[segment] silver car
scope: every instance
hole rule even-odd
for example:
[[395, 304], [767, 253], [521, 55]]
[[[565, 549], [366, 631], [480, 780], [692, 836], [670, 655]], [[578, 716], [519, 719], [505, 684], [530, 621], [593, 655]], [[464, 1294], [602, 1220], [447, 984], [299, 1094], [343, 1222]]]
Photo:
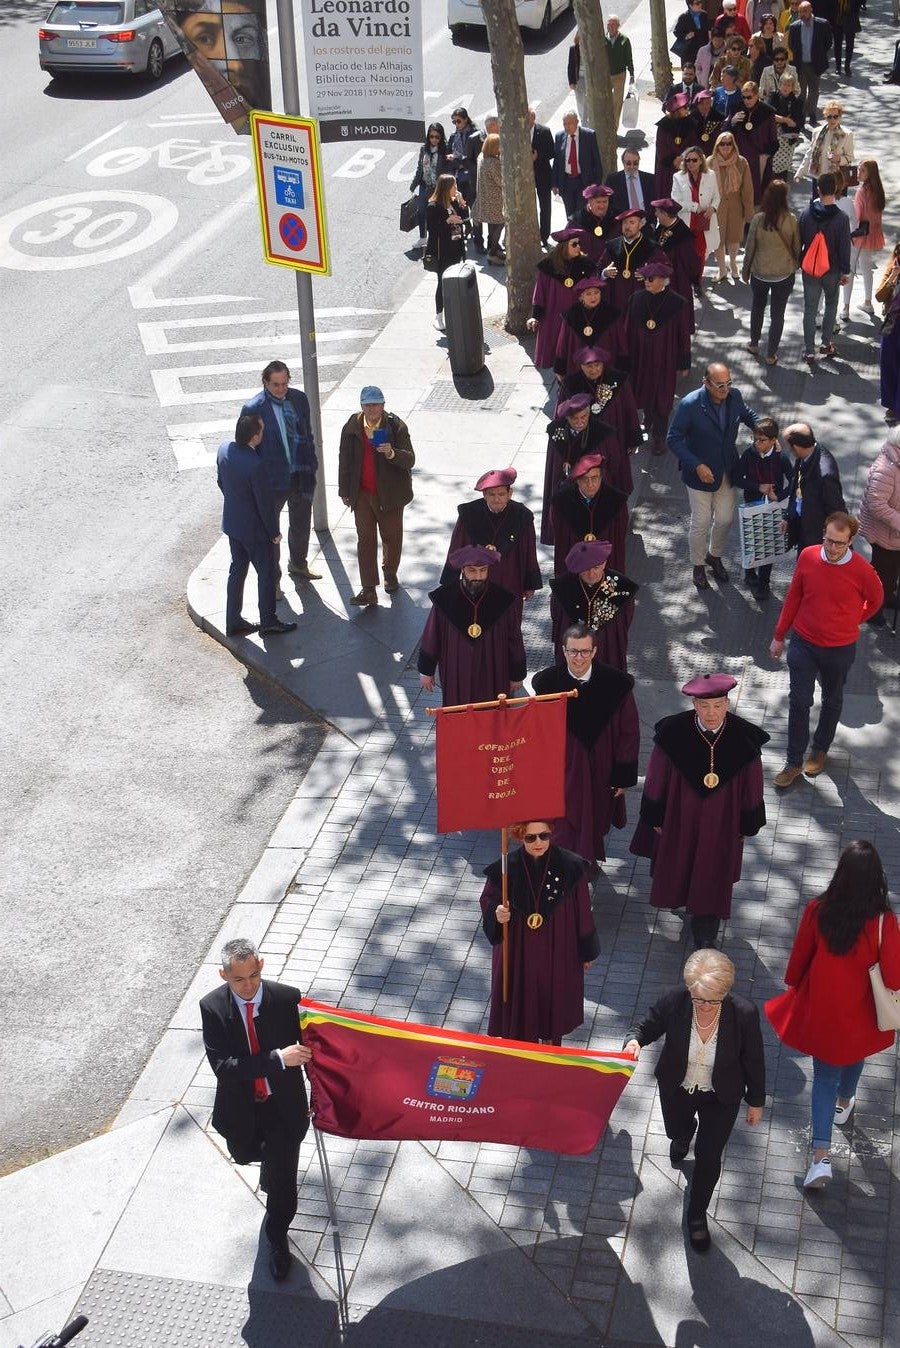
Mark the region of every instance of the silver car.
[[39, 58], [41, 69], [56, 77], [72, 74], [109, 73], [132, 73], [155, 81], [161, 77], [165, 60], [181, 51], [178, 42], [153, 0], [57, 0], [39, 31]]

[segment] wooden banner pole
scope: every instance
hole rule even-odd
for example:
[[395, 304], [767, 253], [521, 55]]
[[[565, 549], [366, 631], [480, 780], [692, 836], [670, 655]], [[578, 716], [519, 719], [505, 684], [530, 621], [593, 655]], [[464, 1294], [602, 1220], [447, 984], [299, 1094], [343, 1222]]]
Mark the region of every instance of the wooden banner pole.
[[[505, 909], [509, 912], [508, 875], [508, 829], [505, 825], [501, 830], [501, 871], [502, 903]], [[503, 923], [502, 941], [503, 1004], [508, 1001], [509, 991], [509, 922]]]
[[425, 714], [433, 717], [443, 713], [456, 713], [471, 710], [476, 710], [516, 706], [529, 702], [537, 702], [552, 701], [569, 698], [577, 698], [579, 690], [574, 689], [558, 693], [512, 698], [502, 695], [494, 700], [435, 708], [429, 707], [425, 709]]

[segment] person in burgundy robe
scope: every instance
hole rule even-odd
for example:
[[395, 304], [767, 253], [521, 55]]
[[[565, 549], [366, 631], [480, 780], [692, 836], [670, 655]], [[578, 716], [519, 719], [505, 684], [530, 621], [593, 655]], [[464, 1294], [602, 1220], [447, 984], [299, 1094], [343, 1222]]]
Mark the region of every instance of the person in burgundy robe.
[[[598, 957], [600, 949], [586, 876], [587, 864], [581, 857], [550, 843], [552, 822], [539, 820], [517, 825], [510, 832], [523, 845], [508, 856], [508, 910], [502, 904], [501, 860], [485, 868], [486, 883], [481, 896], [482, 927], [492, 947], [491, 1003], [488, 1033], [505, 1038], [559, 1044], [563, 1036], [578, 1028], [584, 1021], [584, 970]], [[503, 1002], [503, 925], [508, 925], [509, 959], [509, 996]]]
[[633, 694], [634, 678], [622, 671], [597, 661], [593, 635], [585, 625], [571, 625], [564, 634], [563, 662], [538, 672], [531, 680], [536, 695], [577, 690], [578, 696], [567, 701], [566, 765], [565, 770], [565, 816], [554, 825], [553, 841], [594, 863], [606, 861], [605, 839], [611, 827], [622, 828], [626, 824], [625, 789], [636, 784], [640, 735], [639, 717]]
[[664, 105], [664, 116], [656, 123], [654, 180], [656, 189], [660, 196], [671, 195], [672, 184], [675, 172], [681, 168], [681, 155], [693, 142], [691, 138], [694, 128], [690, 113], [690, 97], [682, 91], [669, 96]]
[[646, 774], [639, 821], [629, 848], [634, 855], [651, 857], [651, 903], [655, 908], [687, 909], [695, 948], [715, 945], [721, 919], [730, 916], [733, 886], [740, 877], [744, 837], [755, 836], [766, 823], [761, 750], [770, 737], [757, 726], [728, 712], [728, 693], [737, 683], [728, 675], [717, 674], [690, 680], [681, 691], [692, 699], [694, 710], [663, 718], [655, 726], [654, 744]]
[[591, 411], [591, 399], [582, 393], [560, 404], [557, 409], [557, 415], [547, 426], [548, 441], [545, 468], [540, 539], [543, 544], [552, 544], [554, 540], [551, 506], [553, 496], [569, 475], [573, 464], [585, 455], [612, 441], [615, 433], [612, 427]]
[[535, 284], [532, 301], [532, 315], [527, 324], [528, 330], [537, 333], [533, 363], [539, 368], [552, 368], [555, 360], [556, 348], [563, 311], [571, 306], [573, 287], [582, 277], [596, 273], [595, 263], [582, 252], [583, 231], [569, 227], [551, 234], [557, 246], [537, 264]]
[[711, 90], [703, 89], [694, 94], [691, 103], [691, 122], [695, 131], [688, 143], [700, 147], [707, 156], [711, 153], [717, 136], [724, 126], [725, 117], [713, 109], [713, 95]]
[[555, 372], [561, 379], [578, 369], [574, 354], [581, 348], [603, 340], [603, 345], [617, 355], [625, 352], [620, 332], [620, 312], [602, 297], [608, 283], [597, 275], [583, 278], [573, 287], [574, 303], [563, 312], [554, 364]]
[[677, 376], [690, 370], [690, 341], [688, 301], [667, 288], [672, 275], [672, 269], [668, 262], [650, 262], [641, 270], [645, 289], [632, 298], [624, 319], [628, 348], [628, 368], [636, 402], [644, 414], [645, 427], [650, 437], [652, 454], [662, 456], [666, 450], [665, 440], [668, 421], [674, 402]]
[[609, 214], [610, 199], [614, 196], [613, 189], [601, 184], [590, 184], [582, 190], [584, 205], [569, 219], [568, 224], [584, 232], [583, 250], [599, 267], [604, 265], [607, 241], [621, 233], [621, 226], [615, 217]]
[[638, 272], [639, 268], [651, 260], [661, 260], [663, 255], [650, 231], [644, 229], [646, 214], [641, 208], [631, 208], [617, 216], [622, 225], [622, 235], [617, 239], [611, 240], [608, 246], [608, 261], [600, 275], [608, 282], [606, 302], [621, 315], [626, 310], [628, 301], [635, 292], [641, 288]]
[[515, 595], [521, 621], [523, 600], [529, 599], [544, 585], [537, 558], [534, 515], [525, 505], [512, 499], [512, 489], [517, 477], [517, 469], [510, 467], [500, 470], [492, 470], [482, 475], [475, 484], [475, 490], [482, 493], [480, 498], [458, 505], [458, 518], [451, 537], [447, 561], [441, 576], [441, 584], [459, 581], [459, 570], [450, 563], [449, 556], [462, 547], [473, 544], [497, 553], [498, 561], [492, 573], [492, 582]]
[[691, 228], [680, 218], [681, 204], [670, 197], [656, 200], [652, 203], [657, 212], [658, 225], [656, 235], [658, 245], [672, 269], [671, 290], [686, 300], [689, 314], [689, 332], [692, 336], [696, 330], [694, 296], [696, 290], [701, 286], [703, 274], [703, 263], [698, 254]]
[[560, 383], [560, 403], [586, 393], [591, 401], [591, 415], [602, 417], [615, 431], [615, 455], [611, 451], [611, 445], [607, 444], [603, 451], [607, 459], [607, 477], [611, 484], [630, 495], [633, 488], [630, 456], [637, 453], [643, 442], [641, 423], [628, 375], [611, 364], [613, 357], [609, 349], [593, 342], [573, 354], [578, 367]]
[[498, 555], [485, 548], [469, 545], [451, 554], [449, 563], [461, 572], [459, 581], [443, 584], [429, 594], [433, 606], [421, 638], [417, 665], [422, 687], [431, 692], [439, 675], [443, 706], [494, 700], [499, 694], [509, 695], [522, 687], [527, 669], [516, 596], [488, 580], [489, 569], [498, 563]]
[[562, 575], [566, 569], [565, 560], [574, 544], [581, 541], [607, 540], [612, 544], [610, 559], [615, 569], [623, 569], [625, 561], [625, 539], [628, 523], [627, 496], [603, 480], [603, 454], [589, 453], [575, 463], [566, 481], [551, 500], [551, 511], [554, 533], [554, 575]]
[[607, 565], [612, 546], [608, 541], [577, 542], [566, 557], [567, 573], [550, 580], [552, 635], [557, 663], [563, 663], [563, 632], [573, 624], [582, 624], [592, 633], [598, 660], [624, 672], [627, 668], [628, 631], [634, 615], [634, 596], [639, 588], [635, 582]]
[[747, 160], [753, 184], [755, 208], [759, 210], [762, 194], [771, 176], [771, 159], [779, 147], [775, 111], [768, 104], [760, 100], [758, 86], [755, 82], [749, 81], [742, 86], [742, 108], [732, 115], [725, 128], [730, 131], [735, 141], [737, 152]]

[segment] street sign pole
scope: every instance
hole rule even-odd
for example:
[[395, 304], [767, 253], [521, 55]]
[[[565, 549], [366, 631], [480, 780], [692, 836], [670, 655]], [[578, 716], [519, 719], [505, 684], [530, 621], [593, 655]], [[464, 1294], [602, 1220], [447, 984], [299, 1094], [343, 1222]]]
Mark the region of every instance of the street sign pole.
[[[313, 527], [318, 532], [328, 532], [327, 504], [325, 486], [324, 459], [312, 279], [308, 273], [299, 270], [295, 272], [304, 389], [310, 404], [312, 428], [319, 462], [313, 505]], [[299, 93], [295, 30], [292, 0], [277, 0], [277, 16], [283, 101], [285, 114], [296, 117], [301, 115]]]

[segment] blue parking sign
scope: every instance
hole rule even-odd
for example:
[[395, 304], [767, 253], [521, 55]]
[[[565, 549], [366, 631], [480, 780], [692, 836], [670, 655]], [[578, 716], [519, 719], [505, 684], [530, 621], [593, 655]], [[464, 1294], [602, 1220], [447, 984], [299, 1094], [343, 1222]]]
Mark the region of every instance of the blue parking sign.
[[274, 167], [275, 196], [277, 204], [303, 209], [304, 205], [304, 199], [302, 175], [300, 171], [283, 167]]

